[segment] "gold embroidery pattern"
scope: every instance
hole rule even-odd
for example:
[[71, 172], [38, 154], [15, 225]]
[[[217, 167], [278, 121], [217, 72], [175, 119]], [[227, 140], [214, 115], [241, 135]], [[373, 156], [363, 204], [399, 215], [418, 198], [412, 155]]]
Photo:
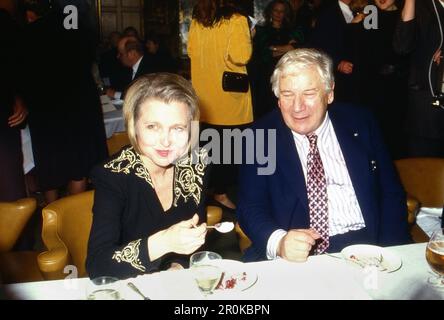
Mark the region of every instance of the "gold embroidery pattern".
[[141, 160], [139, 155], [135, 152], [133, 147], [128, 148], [123, 150], [117, 158], [111, 161], [104, 165], [105, 168], [109, 169], [113, 172], [118, 173], [122, 172], [129, 175], [132, 169], [137, 176], [145, 180], [154, 190], [154, 185], [148, 171]]
[[127, 246], [124, 247], [122, 251], [115, 251], [114, 255], [113, 255], [112, 259], [116, 260], [118, 263], [123, 262], [127, 262], [131, 264], [131, 266], [143, 272], [145, 272], [145, 268], [141, 263], [141, 262], [138, 257], [139, 255], [139, 248], [141, 240], [141, 239], [138, 240], [130, 242]]
[[201, 197], [202, 190], [203, 178], [205, 171], [207, 156], [207, 151], [202, 148], [199, 152], [193, 153], [187, 157], [179, 160], [176, 164], [174, 193], [175, 197], [173, 204], [176, 208], [178, 200], [182, 197], [186, 203], [190, 197], [195, 201], [196, 205], [199, 205]]
[[[174, 192], [173, 206], [176, 207], [180, 198], [183, 198], [184, 202], [187, 202], [190, 197], [195, 201], [196, 205], [199, 205], [202, 191], [203, 178], [207, 164], [207, 150], [201, 149], [199, 151], [195, 151], [177, 161], [175, 165]], [[113, 172], [118, 173], [130, 174], [132, 170], [137, 177], [144, 179], [155, 190], [154, 184], [147, 169], [144, 165], [139, 155], [135, 152], [133, 146], [121, 151], [121, 154], [116, 158], [104, 165], [105, 168], [109, 169]]]

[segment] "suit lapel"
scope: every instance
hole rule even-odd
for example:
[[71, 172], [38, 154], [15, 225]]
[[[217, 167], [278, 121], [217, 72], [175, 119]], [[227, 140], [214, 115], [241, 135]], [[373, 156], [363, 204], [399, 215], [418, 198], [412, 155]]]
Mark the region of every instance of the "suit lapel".
[[295, 203], [298, 198], [308, 213], [308, 202], [304, 175], [291, 130], [286, 126], [279, 111], [279, 118], [277, 130], [277, 164], [279, 172], [279, 179], [284, 179], [287, 186], [285, 198], [290, 208], [294, 208]]

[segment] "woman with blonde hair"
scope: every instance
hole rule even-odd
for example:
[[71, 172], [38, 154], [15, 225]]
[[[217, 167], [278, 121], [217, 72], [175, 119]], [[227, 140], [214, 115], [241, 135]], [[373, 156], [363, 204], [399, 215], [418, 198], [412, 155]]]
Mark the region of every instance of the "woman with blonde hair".
[[128, 134], [131, 144], [93, 170], [92, 179], [95, 189], [92, 227], [88, 246], [87, 271], [91, 278], [108, 275], [123, 278], [134, 277], [140, 274], [171, 268], [181, 268], [187, 266], [189, 255], [205, 243], [206, 231], [205, 195], [207, 171], [206, 152], [192, 147], [191, 135], [193, 121], [199, 118], [198, 100], [190, 83], [178, 75], [166, 73], [143, 75], [133, 83], [127, 92], [123, 110]]

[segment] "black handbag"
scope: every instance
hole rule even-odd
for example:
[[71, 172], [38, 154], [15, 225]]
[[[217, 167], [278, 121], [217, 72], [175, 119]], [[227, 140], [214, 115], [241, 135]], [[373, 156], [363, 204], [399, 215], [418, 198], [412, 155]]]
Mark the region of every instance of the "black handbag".
[[224, 91], [229, 92], [247, 92], [249, 88], [249, 84], [248, 75], [243, 73], [230, 72], [226, 71], [224, 73], [223, 71], [222, 82], [222, 87]]

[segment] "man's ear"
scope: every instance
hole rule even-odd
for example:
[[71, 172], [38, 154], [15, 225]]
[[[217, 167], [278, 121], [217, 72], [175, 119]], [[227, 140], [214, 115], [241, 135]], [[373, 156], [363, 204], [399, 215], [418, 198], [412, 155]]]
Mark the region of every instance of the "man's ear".
[[278, 99], [278, 106], [281, 110], [281, 102], [279, 97], [277, 97]]
[[334, 93], [335, 83], [333, 83], [331, 87], [331, 91], [329, 92], [327, 96], [327, 100], [328, 104], [331, 104], [334, 100]]

